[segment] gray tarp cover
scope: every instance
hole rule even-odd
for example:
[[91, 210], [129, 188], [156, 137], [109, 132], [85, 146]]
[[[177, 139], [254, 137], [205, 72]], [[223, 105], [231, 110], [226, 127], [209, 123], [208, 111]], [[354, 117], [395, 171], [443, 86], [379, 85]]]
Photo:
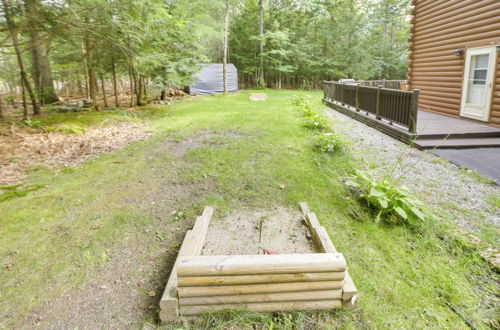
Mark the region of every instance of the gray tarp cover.
[[[193, 75], [195, 77], [196, 81], [189, 86], [189, 94], [219, 94], [223, 93], [223, 64], [203, 64], [201, 71]], [[229, 92], [238, 92], [238, 79], [236, 67], [232, 64], [227, 64], [227, 87]]]

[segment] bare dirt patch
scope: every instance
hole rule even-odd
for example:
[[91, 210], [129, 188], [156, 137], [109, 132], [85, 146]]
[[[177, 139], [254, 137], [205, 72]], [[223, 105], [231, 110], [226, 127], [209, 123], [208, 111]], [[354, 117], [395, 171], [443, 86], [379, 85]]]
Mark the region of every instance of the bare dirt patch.
[[152, 134], [145, 132], [141, 124], [125, 122], [110, 125], [105, 127], [95, 127], [87, 128], [83, 134], [68, 134], [56, 132], [31, 134], [14, 131], [12, 135], [0, 136], [0, 185], [18, 184], [27, 178], [29, 169], [41, 166], [51, 168], [74, 166], [88, 159], [104, 153], [108, 153], [122, 148], [128, 144], [136, 141], [143, 140]]
[[[212, 147], [216, 147], [225, 144], [223, 140], [237, 140], [246, 136], [235, 131], [228, 131], [221, 133], [217, 133], [210, 131], [199, 131], [196, 135], [180, 141], [173, 143], [172, 141], [168, 141], [170, 148], [170, 152], [174, 154], [175, 156], [180, 157], [182, 156], [190, 150], [196, 149], [202, 147], [203, 145], [207, 145]], [[223, 139], [218, 141], [217, 138]]]
[[302, 216], [299, 211], [294, 211], [281, 207], [272, 210], [246, 211], [236, 211], [223, 218], [214, 218], [211, 222], [207, 235], [206, 243], [202, 251], [202, 255], [236, 255], [263, 254], [266, 250], [282, 254], [305, 253], [317, 252], [315, 249], [306, 225], [303, 221]]

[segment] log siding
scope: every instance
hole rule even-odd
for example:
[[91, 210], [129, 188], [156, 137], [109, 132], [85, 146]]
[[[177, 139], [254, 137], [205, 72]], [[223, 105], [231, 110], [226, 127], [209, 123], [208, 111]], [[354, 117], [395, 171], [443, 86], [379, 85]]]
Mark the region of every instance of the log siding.
[[[470, 48], [500, 45], [500, 1], [496, 0], [412, 0], [412, 12], [408, 72], [408, 88], [413, 89], [420, 89], [419, 105], [420, 109], [459, 118], [460, 112], [466, 54], [466, 50]], [[500, 127], [500, 55], [497, 53], [492, 95], [488, 124]], [[454, 52], [457, 48], [464, 50], [464, 54], [460, 56], [455, 56]]]

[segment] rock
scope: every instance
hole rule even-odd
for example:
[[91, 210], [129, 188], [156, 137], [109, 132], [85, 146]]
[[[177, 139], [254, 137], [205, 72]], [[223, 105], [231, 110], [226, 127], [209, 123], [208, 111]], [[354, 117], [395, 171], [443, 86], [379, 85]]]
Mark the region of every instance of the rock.
[[487, 248], [489, 249], [484, 250], [479, 253], [482, 257], [494, 267], [497, 269], [495, 270], [500, 270], [500, 251], [492, 248]]
[[82, 102], [82, 106], [80, 107], [87, 107], [85, 108], [91, 107], [94, 103], [92, 99], [84, 99], [84, 100], [80, 102]]

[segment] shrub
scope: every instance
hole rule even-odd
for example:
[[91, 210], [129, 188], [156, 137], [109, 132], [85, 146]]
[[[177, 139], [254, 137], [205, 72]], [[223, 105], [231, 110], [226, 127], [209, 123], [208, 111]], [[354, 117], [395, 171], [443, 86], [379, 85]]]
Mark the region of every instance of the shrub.
[[329, 153], [334, 153], [338, 152], [342, 150], [345, 144], [345, 142], [343, 138], [333, 133], [323, 133], [315, 137], [314, 143], [316, 148], [322, 152]]
[[329, 121], [319, 114], [315, 113], [310, 115], [305, 116], [304, 115], [303, 122], [304, 127], [315, 130], [324, 131], [328, 129], [330, 125]]
[[406, 224], [414, 226], [426, 220], [426, 216], [421, 210], [421, 203], [408, 195], [408, 189], [404, 187], [397, 187], [392, 183], [386, 180], [380, 182], [374, 179], [367, 174], [361, 171], [357, 171], [355, 176], [352, 176], [345, 184], [355, 188], [359, 194], [359, 196], [367, 202], [368, 206], [373, 208], [378, 212], [374, 222], [384, 221], [391, 224]]
[[295, 94], [297, 95], [293, 95], [292, 100], [292, 105], [297, 106], [301, 106], [304, 102], [309, 101], [309, 98], [305, 96]]

